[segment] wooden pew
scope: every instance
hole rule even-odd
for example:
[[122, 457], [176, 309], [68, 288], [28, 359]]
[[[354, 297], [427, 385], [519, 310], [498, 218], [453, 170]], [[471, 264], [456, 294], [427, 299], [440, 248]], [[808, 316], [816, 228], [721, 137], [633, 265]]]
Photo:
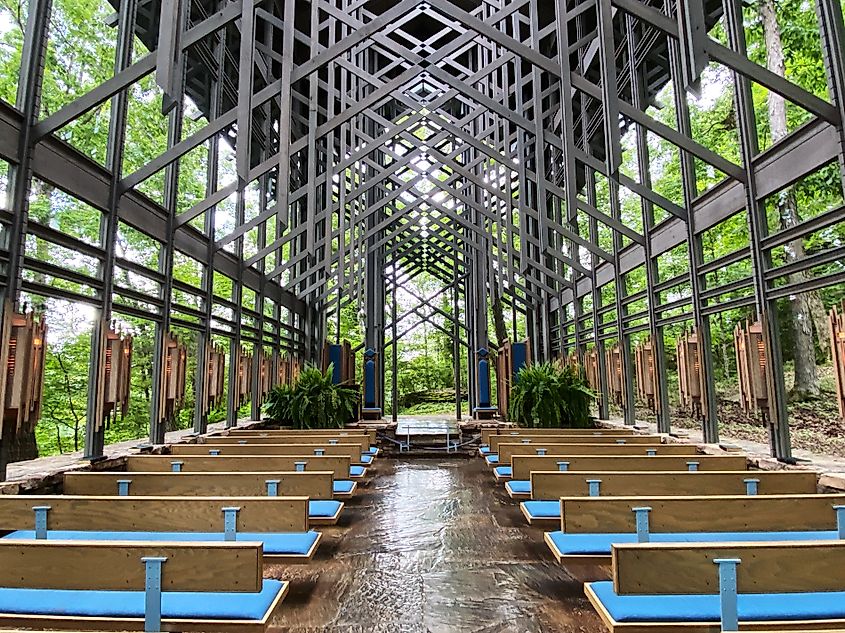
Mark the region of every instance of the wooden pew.
[[[4, 628], [143, 631], [145, 627], [150, 630], [195, 632], [212, 630], [239, 633], [263, 633], [271, 623], [288, 591], [289, 584], [283, 581], [262, 579], [262, 551], [260, 543], [161, 543], [143, 542], [17, 541], [0, 539], [0, 596], [5, 608], [0, 613], [0, 625]], [[160, 592], [155, 590], [155, 583], [147, 584], [146, 567], [160, 565]], [[110, 591], [134, 592], [135, 599], [121, 598], [119, 607]], [[178, 606], [168, 599], [168, 592], [189, 592]], [[186, 605], [197, 614], [190, 618], [174, 617], [174, 611], [184, 610]], [[161, 557], [163, 562], [143, 562], [147, 557]], [[149, 608], [145, 608], [145, 590], [149, 598]]]
[[536, 442], [531, 444], [505, 443], [500, 443], [498, 447], [499, 465], [510, 465], [513, 455], [542, 455], [546, 454], [565, 455], [607, 455], [611, 456], [628, 455], [635, 456], [662, 455], [689, 456], [700, 454], [698, 447], [690, 444], [634, 444], [628, 445], [606, 444], [576, 444]]
[[335, 479], [359, 479], [366, 474], [366, 469], [362, 467], [352, 468], [349, 456], [311, 456], [307, 457], [289, 456], [263, 456], [259, 455], [243, 456], [199, 456], [140, 455], [127, 457], [126, 470], [130, 472], [170, 472], [177, 468], [184, 472], [251, 472], [298, 471], [297, 464], [304, 464], [303, 470], [333, 471]]
[[[332, 500], [334, 484], [332, 472], [312, 472], [260, 473], [133, 473], [91, 472], [66, 473], [64, 477], [64, 493], [70, 495], [111, 495], [144, 496], [235, 497], [282, 496], [308, 497], [308, 517], [310, 526], [337, 525], [344, 507], [343, 502]], [[355, 482], [347, 482], [354, 487]]]
[[233, 539], [239, 532], [244, 540], [264, 541], [265, 559], [271, 562], [295, 563], [307, 562], [312, 558], [321, 538], [320, 533], [309, 530], [307, 497], [267, 497], [89, 496], [50, 495], [0, 495], [0, 530], [12, 531], [12, 538], [39, 539], [39, 513], [43, 523], [41, 537], [53, 532], [52, 538], [76, 540], [146, 540], [168, 540], [179, 540], [184, 533], [201, 533], [208, 536], [208, 540], [223, 540], [231, 524]]
[[560, 532], [547, 532], [544, 539], [557, 560], [565, 564], [580, 563], [597, 564], [610, 562], [611, 544], [637, 542], [642, 538], [655, 541], [670, 538], [677, 542], [748, 540], [790, 540], [802, 541], [838, 538], [840, 526], [845, 531], [845, 513], [835, 509], [845, 503], [845, 495], [757, 495], [666, 497], [591, 497], [561, 498]]
[[236, 429], [209, 434], [203, 437], [241, 437], [245, 438], [252, 437], [271, 437], [302, 436], [327, 437], [340, 436], [344, 434], [353, 435], [363, 435], [368, 436], [371, 445], [375, 445], [377, 440], [376, 431], [371, 429], [365, 429], [349, 428], [347, 429]]
[[[509, 477], [506, 473], [493, 471], [497, 479], [502, 481], [509, 479], [529, 481], [531, 472], [560, 470], [597, 472], [604, 471], [687, 471], [695, 468], [701, 471], [733, 471], [747, 469], [747, 458], [743, 455], [652, 456], [567, 456], [549, 455], [543, 456], [517, 455], [512, 458], [512, 470]], [[568, 462], [567, 466], [562, 466], [557, 462]]]
[[120, 481], [130, 481], [126, 486], [130, 495], [153, 496], [260, 496], [268, 495], [268, 482], [274, 482], [279, 495], [286, 496], [306, 496], [312, 499], [327, 499], [353, 496], [357, 487], [356, 482], [350, 482], [350, 491], [340, 493], [335, 489], [332, 471], [314, 471], [296, 472], [286, 471], [264, 472], [183, 472], [179, 473], [163, 472], [99, 472], [82, 471], [64, 473], [63, 493], [71, 495], [119, 495]]
[[596, 428], [583, 429], [563, 428], [534, 428], [510, 427], [509, 428], [493, 429], [481, 429], [481, 440], [482, 444], [489, 444], [492, 437], [500, 435], [510, 436], [530, 434], [531, 435], [635, 435], [635, 429], [618, 429]]
[[227, 444], [302, 444], [325, 443], [361, 443], [365, 449], [371, 446], [369, 435], [365, 434], [351, 434], [341, 435], [337, 434], [325, 435], [296, 435], [290, 434], [281, 436], [260, 436], [256, 437], [230, 436], [203, 436], [199, 438], [199, 443], [212, 445]]
[[[769, 630], [803, 632], [845, 628], [845, 541], [818, 542], [665, 544], [619, 545], [612, 550], [613, 580], [585, 584], [585, 593], [611, 633], [716, 633], [729, 630], [759, 631]], [[763, 599], [745, 594], [775, 594], [778, 599]], [[816, 612], [824, 617], [811, 617]]]
[[535, 471], [530, 474], [530, 498], [534, 500], [557, 500], [564, 497], [591, 496], [591, 487], [600, 496], [683, 496], [708, 494], [713, 495], [739, 495], [749, 493], [766, 495], [775, 494], [814, 494], [818, 492], [817, 474], [809, 471], [781, 471], [687, 472], [603, 472], [599, 471], [583, 472]]
[[215, 455], [226, 456], [249, 455], [288, 455], [301, 456], [320, 455], [339, 456], [350, 455], [352, 464], [370, 466], [374, 458], [363, 454], [361, 443], [333, 444], [313, 443], [315, 444], [263, 444], [241, 445], [237, 444], [229, 445], [179, 444], [170, 445], [170, 455]]
[[624, 436], [612, 435], [573, 434], [565, 435], [553, 434], [541, 435], [528, 434], [520, 436], [500, 435], [491, 437], [489, 447], [491, 453], [496, 453], [500, 444], [526, 444], [549, 443], [582, 444], [638, 444], [653, 445], [661, 443], [661, 437], [657, 435], [630, 435]]

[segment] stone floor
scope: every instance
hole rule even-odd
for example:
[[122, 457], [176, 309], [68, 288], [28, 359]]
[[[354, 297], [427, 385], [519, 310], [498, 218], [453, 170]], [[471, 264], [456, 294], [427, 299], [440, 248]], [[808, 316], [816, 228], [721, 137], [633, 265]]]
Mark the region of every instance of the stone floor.
[[606, 630], [583, 595], [583, 586], [554, 561], [543, 542], [542, 530], [527, 526], [517, 506], [493, 480], [489, 470], [480, 459], [447, 458], [441, 459], [379, 460], [377, 475], [347, 509], [343, 526], [326, 530], [317, 559], [310, 565], [271, 569], [269, 574], [291, 581], [291, 588], [274, 633], [432, 632], [596, 633]]
[[[69, 470], [86, 469], [90, 467], [90, 462], [84, 459], [82, 451], [65, 454], [38, 458], [33, 460], [10, 463], [7, 468], [7, 483], [0, 485], [0, 492], [16, 493], [15, 485], [25, 481], [45, 477], [50, 477]], [[108, 445], [104, 449], [105, 456], [104, 461], [114, 460], [132, 454], [139, 445], [147, 443], [147, 439], [136, 439]], [[167, 433], [165, 437], [167, 443], [172, 443], [180, 441], [194, 432], [191, 428]], [[225, 426], [224, 422], [208, 425], [208, 431], [223, 430]], [[238, 425], [241, 429], [258, 423], [253, 421], [243, 420]]]
[[[814, 470], [820, 474], [819, 482], [821, 486], [845, 492], [845, 458], [802, 450], [794, 449], [793, 455], [799, 462], [794, 468]], [[722, 444], [729, 444], [737, 447], [746, 454], [754, 465], [766, 470], [784, 468], [785, 465], [772, 458], [767, 444], [745, 440], [741, 440], [728, 437], [720, 437]], [[686, 440], [698, 444], [703, 444], [703, 432], [696, 430], [682, 429]], [[636, 426], [646, 432], [657, 432], [656, 424], [643, 421], [638, 421]], [[614, 418], [603, 422], [613, 426], [624, 426], [622, 418]]]

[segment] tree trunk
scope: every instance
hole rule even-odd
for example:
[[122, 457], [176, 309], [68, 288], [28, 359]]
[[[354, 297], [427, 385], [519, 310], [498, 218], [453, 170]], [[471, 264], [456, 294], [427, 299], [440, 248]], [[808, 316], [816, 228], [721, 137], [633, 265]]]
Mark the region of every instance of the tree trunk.
[[[794, 335], [795, 382], [789, 396], [791, 400], [796, 401], [818, 396], [820, 392], [815, 357], [815, 345], [813, 333], [813, 314], [810, 307], [809, 292], [791, 296], [792, 324]], [[781, 77], [785, 77], [785, 64], [780, 30], [773, 0], [761, 0], [758, 9], [763, 28], [767, 52], [767, 68]], [[788, 134], [785, 99], [770, 90], [767, 102], [772, 143], [776, 143]], [[776, 199], [781, 228], [785, 229], [797, 225], [800, 221], [794, 190], [790, 188], [781, 192]], [[785, 250], [787, 263], [803, 260], [805, 256], [803, 239], [799, 238], [788, 243]], [[789, 276], [790, 283], [799, 282], [808, 278], [803, 272]], [[824, 330], [819, 330], [822, 339]]]
[[0, 458], [0, 462], [7, 464], [9, 463], [34, 459], [38, 457], [38, 450], [36, 440], [35, 432], [18, 432], [16, 425], [16, 421], [13, 420], [9, 422], [3, 421], [2, 441], [0, 444], [0, 450], [4, 454]]
[[492, 293], [491, 308], [496, 336], [496, 349], [500, 350], [504, 342], [508, 337], [507, 330], [504, 318], [501, 294], [497, 284], [493, 282], [492, 287]]

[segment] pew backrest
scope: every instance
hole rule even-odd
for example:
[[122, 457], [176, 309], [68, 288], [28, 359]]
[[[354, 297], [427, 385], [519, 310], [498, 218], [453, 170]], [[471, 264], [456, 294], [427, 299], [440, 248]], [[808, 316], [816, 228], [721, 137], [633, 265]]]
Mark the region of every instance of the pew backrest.
[[349, 456], [311, 456], [307, 457], [270, 455], [202, 456], [143, 455], [127, 457], [126, 470], [130, 472], [168, 472], [180, 467], [183, 472], [257, 472], [280, 471], [298, 471], [297, 463], [304, 464], [305, 471], [333, 471], [335, 479], [349, 479], [351, 460]]
[[541, 444], [552, 443], [575, 444], [607, 444], [611, 445], [622, 444], [656, 445], [662, 443], [659, 435], [606, 435], [574, 434], [572, 435], [533, 435], [511, 436], [500, 435], [491, 437], [489, 444], [490, 452], [494, 453], [498, 452], [498, 447], [503, 444]]
[[364, 435], [369, 437], [370, 444], [376, 444], [376, 431], [369, 429], [315, 429], [313, 430], [301, 429], [234, 429], [232, 430], [209, 434], [204, 437], [269, 437], [302, 436], [324, 437]]
[[845, 495], [815, 495], [720, 496], [630, 497], [591, 497], [561, 498], [561, 530], [566, 533], [636, 533], [638, 529], [636, 508], [646, 508], [648, 531], [656, 533], [782, 531], [837, 530], [837, 506], [845, 504]]
[[817, 474], [809, 471], [781, 471], [691, 472], [601, 472], [597, 471], [583, 472], [536, 471], [531, 473], [531, 499], [548, 500], [563, 497], [590, 496], [591, 480], [600, 496], [689, 496], [705, 494], [718, 495], [769, 494], [814, 494], [818, 492]]
[[803, 541], [797, 542], [674, 544], [660, 544], [614, 545], [612, 555], [614, 589], [619, 595], [642, 594], [719, 594], [718, 569], [715, 560], [740, 559], [741, 563], [737, 566], [737, 588], [740, 593], [786, 593], [810, 591], [845, 591], [845, 541]]
[[[236, 532], [304, 532], [308, 530], [308, 497], [232, 497], [118, 496], [22, 495], [0, 495], [0, 530], [37, 530], [37, 515], [41, 512], [45, 513], [46, 530], [185, 532], [225, 532], [225, 508], [236, 508]], [[34, 508], [46, 508], [42, 512]]]
[[272, 482], [270, 488], [274, 487], [279, 496], [303, 496], [312, 499], [333, 499], [333, 473], [329, 471], [285, 472], [256, 473], [238, 472], [184, 472], [178, 473], [162, 472], [132, 473], [110, 472], [74, 472], [64, 474], [63, 493], [69, 495], [94, 495], [107, 496], [120, 495], [123, 488], [129, 496], [262, 496], [269, 494], [268, 482]]
[[[667, 456], [659, 455], [651, 457], [643, 456], [571, 456], [549, 455], [544, 456], [516, 455], [512, 458], [512, 478], [516, 480], [529, 480], [531, 472], [560, 470], [579, 471], [684, 471], [695, 469], [702, 471], [746, 470], [748, 461], [744, 455], [731, 455], [719, 456], [705, 455], [683, 456]], [[558, 462], [567, 462], [568, 466], [562, 466]]]
[[545, 454], [566, 455], [604, 455], [617, 456], [621, 455], [638, 456], [661, 455], [680, 455], [690, 456], [699, 454], [698, 448], [694, 445], [674, 444], [658, 444], [654, 445], [644, 444], [619, 445], [615, 444], [577, 444], [536, 442], [531, 444], [511, 443], [502, 443], [498, 444], [499, 465], [510, 464], [513, 455], [541, 455]]
[[215, 455], [226, 456], [249, 455], [281, 455], [310, 456], [327, 455], [350, 456], [353, 463], [358, 463], [363, 452], [367, 450], [361, 443], [330, 444], [324, 443], [315, 443], [313, 444], [258, 444], [244, 445], [236, 444], [218, 445], [196, 444], [174, 444], [170, 446], [170, 455]]
[[336, 435], [329, 435], [323, 436], [309, 435], [305, 436], [291, 435], [257, 437], [251, 436], [246, 437], [238, 436], [207, 436], [200, 439], [199, 443], [209, 445], [221, 445], [242, 444], [246, 445], [275, 444], [338, 444], [359, 443], [367, 450], [371, 444], [369, 436], [364, 434], [349, 434], [344, 436]]
[[492, 438], [498, 436], [512, 436], [533, 435], [537, 436], [550, 435], [559, 435], [563, 436], [570, 435], [613, 436], [630, 436], [635, 435], [634, 429], [606, 429], [602, 428], [588, 429], [558, 428], [512, 428], [510, 429], [482, 429], [481, 434], [482, 443], [489, 444]]
[[162, 566], [161, 582], [163, 591], [208, 592], [260, 592], [262, 585], [262, 545], [256, 542], [151, 543], [147, 542], [41, 541], [2, 539], [0, 543], [0, 587], [81, 590], [144, 591], [146, 578], [143, 557], [162, 557], [167, 559]]

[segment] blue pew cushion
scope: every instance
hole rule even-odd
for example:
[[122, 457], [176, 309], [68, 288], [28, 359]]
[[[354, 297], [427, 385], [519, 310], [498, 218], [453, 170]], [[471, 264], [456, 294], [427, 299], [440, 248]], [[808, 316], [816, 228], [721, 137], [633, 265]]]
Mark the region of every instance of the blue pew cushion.
[[330, 518], [334, 517], [342, 506], [342, 502], [330, 500], [309, 500], [309, 518]]
[[352, 492], [356, 484], [350, 480], [333, 480], [333, 494], [348, 494]]
[[499, 466], [494, 468], [494, 474], [498, 477], [503, 478], [507, 478], [511, 477], [512, 473], [512, 467], [508, 466]]
[[529, 516], [533, 519], [560, 519], [560, 501], [550, 500], [534, 500], [522, 502], [520, 505], [524, 507]]
[[[701, 532], [679, 533], [650, 533], [650, 542], [669, 542], [674, 543], [699, 542], [809, 541], [837, 539], [837, 531], [781, 531], [779, 532]], [[549, 533], [549, 537], [562, 555], [598, 555], [610, 556], [612, 544], [637, 543], [636, 533], [597, 533], [575, 534], [556, 531]]]
[[380, 450], [376, 447], [370, 446], [365, 452], [364, 450], [364, 454], [368, 455], [377, 456], [379, 451]]
[[361, 463], [366, 464], [370, 464], [374, 461], [374, 456], [365, 453], [360, 456], [360, 459]]
[[489, 465], [498, 464], [499, 462], [499, 456], [498, 454], [488, 453], [485, 457], [485, 462]]
[[350, 466], [350, 477], [357, 477], [359, 478], [364, 476], [366, 469], [364, 466], [356, 466], [352, 465], [354, 466]]
[[[125, 541], [224, 541], [224, 532], [163, 532], [141, 531], [90, 531], [52, 530], [47, 533], [47, 539], [85, 541], [90, 540]], [[237, 532], [236, 541], [262, 542], [265, 555], [307, 555], [320, 537], [320, 533], [312, 530], [307, 532], [273, 533], [261, 533]], [[30, 530], [19, 530], [11, 533], [2, 538], [15, 539], [35, 539], [35, 532]]]
[[[719, 595], [628, 595], [620, 596], [614, 593], [612, 581], [602, 581], [587, 584], [616, 622], [718, 622], [720, 618]], [[738, 613], [740, 621], [775, 621], [839, 619], [845, 617], [845, 592], [806, 592], [802, 593], [762, 594], [739, 594], [738, 599]]]
[[488, 455], [490, 453], [490, 449], [488, 445], [484, 445], [480, 446], [479, 451], [482, 456]]
[[[145, 595], [144, 591], [107, 591], [0, 588], [0, 612], [7, 614], [121, 618], [144, 618]], [[162, 592], [162, 617], [168, 619], [259, 620], [263, 618], [281, 591], [287, 586], [287, 582], [269, 579], [264, 579], [262, 591], [254, 593], [204, 592]]]
[[531, 491], [530, 480], [512, 480], [505, 483], [505, 487], [510, 494], [530, 494]]

